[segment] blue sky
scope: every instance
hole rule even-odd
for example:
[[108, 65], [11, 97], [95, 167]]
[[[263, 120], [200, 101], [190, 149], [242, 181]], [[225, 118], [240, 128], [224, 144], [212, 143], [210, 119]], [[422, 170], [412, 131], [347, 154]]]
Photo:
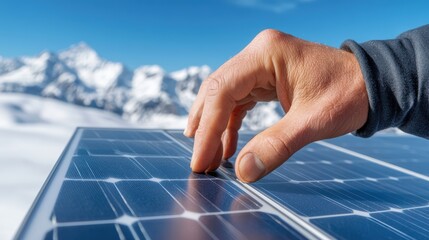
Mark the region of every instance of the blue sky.
[[215, 69], [239, 51], [260, 31], [267, 28], [274, 28], [305, 39], [337, 47], [346, 39], [354, 39], [358, 41], [393, 38], [405, 30], [429, 23], [429, 1], [383, 0], [365, 0], [361, 1], [341, 0], [120, 0], [41, 0], [37, 1], [23, 0], [2, 0], [0, 4], [0, 56], [13, 57], [24, 55], [37, 55], [43, 50], [57, 51], [67, 48], [72, 44], [84, 41], [96, 50], [104, 58], [125, 63], [131, 69], [141, 65], [158, 64], [170, 71], [193, 65], [201, 65], [206, 64]]

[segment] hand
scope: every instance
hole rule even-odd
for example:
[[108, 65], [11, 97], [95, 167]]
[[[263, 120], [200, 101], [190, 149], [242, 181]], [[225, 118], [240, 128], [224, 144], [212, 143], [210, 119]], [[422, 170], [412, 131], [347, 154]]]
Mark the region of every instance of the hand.
[[184, 134], [189, 137], [195, 137], [191, 167], [194, 172], [208, 172], [218, 168], [222, 158], [227, 159], [233, 155], [237, 148], [238, 131], [247, 112], [259, 101], [267, 101], [278, 100], [287, 114], [276, 124], [255, 136], [241, 151], [238, 155], [235, 168], [237, 177], [243, 182], [253, 182], [263, 177], [282, 164], [294, 153], [307, 144], [317, 140], [339, 136], [355, 130], [363, 126], [366, 121], [368, 112], [368, 98], [362, 74], [358, 62], [352, 53], [318, 44], [308, 42], [274, 30], [265, 30], [259, 34], [247, 47], [213, 73], [203, 82], [190, 112], [187, 127]]

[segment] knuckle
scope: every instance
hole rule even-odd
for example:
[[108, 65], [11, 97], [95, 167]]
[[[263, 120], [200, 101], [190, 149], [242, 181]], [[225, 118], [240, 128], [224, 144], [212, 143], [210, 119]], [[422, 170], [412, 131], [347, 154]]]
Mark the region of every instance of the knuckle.
[[255, 37], [255, 39], [263, 42], [266, 44], [270, 44], [277, 43], [280, 41], [284, 41], [286, 37], [287, 38], [291, 36], [291, 35], [286, 34], [277, 30], [271, 29], [266, 29], [262, 31]]
[[231, 88], [231, 83], [226, 80], [222, 75], [218, 76], [210, 76], [207, 80], [207, 96], [209, 101], [210, 101], [216, 98], [220, 98], [227, 101], [229, 105], [234, 105], [235, 101], [235, 97], [231, 95], [229, 91]]
[[208, 96], [214, 96], [218, 95], [221, 88], [221, 86], [222, 80], [217, 77], [215, 77], [211, 76], [207, 81], [207, 88], [208, 86], [207, 92]]
[[278, 156], [278, 157], [283, 158], [285, 160], [292, 154], [291, 147], [287, 144], [285, 140], [279, 137], [275, 136], [269, 136], [264, 138], [265, 145], [273, 150]]

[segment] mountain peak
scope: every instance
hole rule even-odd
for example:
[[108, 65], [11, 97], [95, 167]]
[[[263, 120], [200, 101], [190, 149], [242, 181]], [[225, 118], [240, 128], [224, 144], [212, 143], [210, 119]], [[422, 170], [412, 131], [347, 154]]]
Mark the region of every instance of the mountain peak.
[[79, 43], [71, 45], [66, 51], [73, 51], [86, 52], [90, 51], [88, 52], [95, 52], [95, 50], [89, 46], [86, 42], [79, 42]]
[[92, 49], [89, 45], [83, 42], [80, 42], [80, 43], [72, 45], [67, 49], [63, 51], [61, 51], [58, 55], [61, 60], [65, 61], [66, 64], [73, 67], [80, 66], [96, 66], [100, 64], [103, 60], [99, 57], [96, 51]]
[[59, 53], [60, 58], [63, 59], [75, 60], [79, 62], [97, 61], [99, 58], [97, 52], [84, 42], [79, 42], [81, 43], [71, 45], [69, 48]]
[[37, 58], [42, 60], [45, 61], [56, 59], [56, 54], [52, 52], [48, 51], [42, 51], [38, 56]]

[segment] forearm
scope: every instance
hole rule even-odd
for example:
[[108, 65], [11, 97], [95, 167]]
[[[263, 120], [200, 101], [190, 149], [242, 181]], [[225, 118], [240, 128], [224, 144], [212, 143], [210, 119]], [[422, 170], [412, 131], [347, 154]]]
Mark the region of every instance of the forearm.
[[397, 39], [382, 41], [371, 41], [360, 44], [350, 40], [343, 43], [342, 48], [349, 51], [353, 52], [358, 60], [365, 80], [369, 99], [369, 110], [367, 122], [363, 127], [357, 130], [354, 134], [363, 137], [368, 137], [372, 135], [377, 131], [390, 127], [397, 127], [406, 132], [423, 137], [429, 138], [429, 42], [429, 25], [427, 25], [400, 35]]

